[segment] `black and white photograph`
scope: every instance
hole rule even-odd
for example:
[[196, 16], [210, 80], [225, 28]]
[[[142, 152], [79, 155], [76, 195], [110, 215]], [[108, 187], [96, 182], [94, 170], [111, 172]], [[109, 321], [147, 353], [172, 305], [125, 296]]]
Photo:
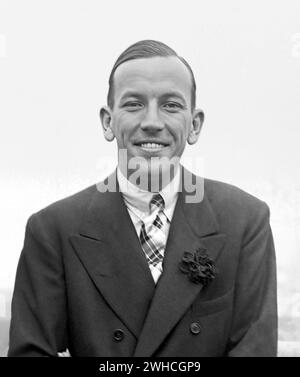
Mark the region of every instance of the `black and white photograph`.
[[[0, 357], [185, 358], [193, 358], [192, 372], [200, 371], [200, 357], [300, 357], [300, 50], [300, 1], [247, 1], [113, 0], [109, 1], [83, 0], [40, 1], [0, 0], [0, 154], [1, 158], [0, 211], [1, 244], [0, 251]], [[99, 371], [132, 373], [135, 364], [115, 364], [111, 361], [100, 365]], [[173, 361], [171, 371], [187, 371], [186, 366]]]

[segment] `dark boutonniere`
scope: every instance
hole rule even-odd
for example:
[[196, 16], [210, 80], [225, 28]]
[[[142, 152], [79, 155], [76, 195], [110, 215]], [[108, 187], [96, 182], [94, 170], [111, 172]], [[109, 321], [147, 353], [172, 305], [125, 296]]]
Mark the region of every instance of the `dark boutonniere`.
[[187, 275], [190, 280], [194, 283], [199, 284], [203, 284], [203, 286], [207, 286], [215, 277], [216, 272], [216, 268], [214, 262], [208, 255], [205, 248], [200, 248], [193, 252], [185, 251], [181, 261], [180, 260], [179, 267], [180, 271]]

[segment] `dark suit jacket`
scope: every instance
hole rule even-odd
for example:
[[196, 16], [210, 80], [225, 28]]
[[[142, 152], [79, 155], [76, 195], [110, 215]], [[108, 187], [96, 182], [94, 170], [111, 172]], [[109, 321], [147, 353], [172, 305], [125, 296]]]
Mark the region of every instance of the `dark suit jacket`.
[[[186, 204], [184, 187], [179, 195], [170, 229], [164, 260], [164, 271], [156, 287], [153, 280], [132, 222], [119, 192], [100, 193], [94, 185], [72, 196], [57, 202], [31, 216], [27, 224], [24, 245], [18, 266], [12, 305], [12, 318], [10, 332], [9, 356], [54, 356], [68, 348], [72, 356], [226, 356], [275, 356], [277, 347], [277, 322], [276, 281], [274, 247], [269, 221], [269, 209], [265, 203], [231, 185], [206, 179], [204, 184], [205, 194], [202, 202], [195, 204]], [[178, 265], [185, 251], [194, 251], [199, 247], [206, 247], [208, 255], [215, 261], [218, 272], [215, 279], [206, 287], [192, 282], [179, 270]]]

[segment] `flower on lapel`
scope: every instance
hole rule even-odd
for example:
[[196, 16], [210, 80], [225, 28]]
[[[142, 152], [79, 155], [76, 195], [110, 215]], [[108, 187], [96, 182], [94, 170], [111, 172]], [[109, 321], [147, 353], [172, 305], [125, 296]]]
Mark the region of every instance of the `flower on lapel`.
[[200, 248], [193, 252], [185, 251], [179, 266], [180, 271], [187, 275], [190, 280], [194, 283], [199, 284], [203, 284], [203, 286], [207, 286], [215, 277], [216, 272], [216, 268], [214, 262], [208, 255], [205, 248]]

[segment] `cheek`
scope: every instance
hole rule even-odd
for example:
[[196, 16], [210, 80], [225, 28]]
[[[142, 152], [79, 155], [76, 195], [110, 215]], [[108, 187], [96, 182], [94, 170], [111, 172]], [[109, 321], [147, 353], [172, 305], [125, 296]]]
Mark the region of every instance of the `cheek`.
[[123, 113], [115, 117], [114, 122], [116, 128], [124, 130], [129, 130], [133, 129], [140, 124], [140, 116], [134, 113]]
[[191, 125], [191, 119], [190, 117], [186, 117], [182, 114], [178, 114], [178, 117], [173, 117], [166, 122], [169, 126], [169, 131], [173, 136], [176, 139], [180, 141], [186, 140], [188, 136]]
[[135, 123], [136, 125], [136, 120], [132, 119], [134, 118], [130, 116], [127, 115], [129, 114], [122, 114], [114, 117], [112, 126], [115, 134], [115, 136], [120, 138], [125, 139], [130, 135], [134, 128]]
[[116, 116], [116, 120], [120, 123], [135, 123], [141, 121], [142, 117], [142, 112], [131, 112], [123, 111], [125, 112], [121, 112]]

